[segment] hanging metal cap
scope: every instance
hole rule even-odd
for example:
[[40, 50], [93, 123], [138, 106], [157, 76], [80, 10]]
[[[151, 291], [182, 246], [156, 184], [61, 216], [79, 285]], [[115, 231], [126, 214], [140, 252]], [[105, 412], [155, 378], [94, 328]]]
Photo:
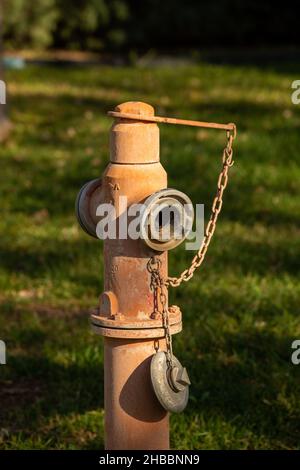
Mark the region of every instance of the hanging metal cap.
[[188, 402], [190, 381], [185, 367], [183, 367], [176, 357], [173, 355], [172, 360], [173, 366], [169, 369], [167, 362], [167, 357], [165, 352], [159, 351], [152, 357], [150, 369], [151, 371], [151, 382], [156, 396], [163, 408], [168, 411], [178, 413], [184, 410]]

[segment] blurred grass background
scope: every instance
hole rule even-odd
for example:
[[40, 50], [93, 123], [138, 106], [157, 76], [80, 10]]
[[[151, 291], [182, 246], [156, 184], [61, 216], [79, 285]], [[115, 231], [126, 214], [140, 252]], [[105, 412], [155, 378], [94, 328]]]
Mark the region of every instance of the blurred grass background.
[[[9, 139], [0, 149], [1, 164], [0, 337], [7, 342], [7, 365], [0, 368], [0, 449], [103, 449], [103, 366], [102, 339], [90, 332], [88, 313], [102, 289], [102, 244], [86, 236], [77, 225], [74, 214], [74, 199], [83, 182], [101, 175], [108, 161], [108, 133], [111, 121], [105, 114], [117, 104], [129, 100], [141, 100], [151, 103], [159, 114], [185, 118], [237, 123], [238, 135], [234, 149], [235, 164], [230, 173], [230, 180], [218, 226], [204, 265], [189, 283], [171, 291], [171, 302], [180, 305], [184, 318], [184, 331], [175, 337], [175, 353], [188, 368], [192, 382], [190, 403], [184, 414], [171, 416], [171, 446], [176, 449], [300, 449], [300, 369], [290, 364], [291, 342], [300, 335], [299, 314], [300, 293], [299, 278], [299, 180], [300, 108], [291, 104], [291, 82], [300, 77], [297, 68], [276, 64], [272, 67], [213, 65], [204, 63], [200, 65], [136, 67], [27, 67], [22, 70], [8, 71], [6, 77], [10, 99], [10, 117], [15, 126]], [[187, 193], [195, 203], [205, 203], [207, 219], [216, 186], [226, 134], [216, 131], [161, 125], [161, 159], [169, 175], [169, 185]], [[192, 254], [181, 247], [170, 254], [170, 273], [176, 275], [189, 264]]]

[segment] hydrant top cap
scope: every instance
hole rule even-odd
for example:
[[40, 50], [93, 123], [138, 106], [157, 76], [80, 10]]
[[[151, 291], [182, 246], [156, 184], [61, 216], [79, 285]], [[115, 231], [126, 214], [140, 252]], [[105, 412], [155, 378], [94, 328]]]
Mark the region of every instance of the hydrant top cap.
[[141, 115], [154, 116], [155, 112], [153, 107], [150, 105], [146, 103], [137, 101], [130, 101], [117, 105], [114, 110], [114, 111], [124, 113]]
[[[114, 109], [116, 113], [121, 114], [122, 118], [117, 118], [113, 123], [110, 132], [110, 161], [114, 163], [132, 164], [159, 163], [159, 126], [155, 123], [143, 121], [143, 117], [151, 118], [154, 117], [154, 108], [150, 105], [143, 102], [133, 101], [120, 104]], [[126, 119], [126, 115], [133, 115], [140, 119]]]

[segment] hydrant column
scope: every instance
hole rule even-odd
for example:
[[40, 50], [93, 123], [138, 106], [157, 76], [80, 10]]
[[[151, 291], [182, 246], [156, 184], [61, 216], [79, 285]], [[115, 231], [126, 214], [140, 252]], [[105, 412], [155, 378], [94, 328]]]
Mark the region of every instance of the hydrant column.
[[[151, 358], [155, 352], [153, 340], [133, 340], [111, 338], [105, 337], [104, 345], [105, 370], [104, 374], [105, 388], [105, 448], [109, 450], [126, 449], [159, 450], [169, 449], [169, 416], [159, 403], [152, 389], [150, 374], [150, 364]], [[164, 340], [160, 340], [160, 349], [165, 349]]]
[[[154, 252], [140, 239], [128, 237], [128, 225], [134, 216], [129, 210], [136, 204], [140, 204], [152, 194], [167, 187], [167, 175], [159, 160], [159, 129], [157, 124], [143, 121], [128, 120], [121, 118], [113, 123], [110, 134], [110, 162], [102, 178], [101, 203], [113, 204], [117, 223], [116, 237], [104, 239], [104, 269], [105, 273], [104, 290], [100, 297], [98, 306], [92, 315], [92, 326], [95, 332], [104, 336], [105, 364], [105, 420], [106, 448], [111, 450], [118, 449], [169, 449], [169, 427], [168, 414], [159, 403], [152, 388], [150, 376], [150, 361], [157, 348], [166, 350], [165, 335], [161, 315], [157, 313], [154, 303], [154, 294], [150, 286], [151, 277], [147, 267], [150, 258], [155, 254], [160, 259], [162, 276], [167, 276], [167, 252]], [[129, 102], [116, 107], [115, 111], [143, 115], [154, 115], [154, 109], [148, 104], [137, 102]], [[179, 332], [182, 326], [180, 309], [171, 306], [169, 320], [172, 334]], [[127, 233], [122, 232], [125, 226]]]

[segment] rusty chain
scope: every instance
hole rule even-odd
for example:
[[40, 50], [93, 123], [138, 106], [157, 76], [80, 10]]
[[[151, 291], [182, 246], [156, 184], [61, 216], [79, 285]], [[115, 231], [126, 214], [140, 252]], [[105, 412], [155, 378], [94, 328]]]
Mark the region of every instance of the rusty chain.
[[150, 258], [147, 267], [151, 275], [151, 281], [150, 286], [154, 293], [154, 312], [155, 316], [160, 313], [159, 309], [158, 298], [161, 304], [163, 325], [165, 332], [166, 347], [167, 349], [166, 354], [167, 364], [168, 368], [172, 369], [173, 363], [172, 336], [170, 332], [169, 313], [167, 302], [167, 291], [169, 286], [174, 287], [178, 287], [183, 281], [186, 282], [192, 278], [196, 269], [201, 265], [204, 259], [216, 227], [217, 220], [222, 208], [224, 191], [228, 183], [228, 172], [230, 167], [234, 164], [233, 157], [233, 142], [236, 136], [236, 126], [232, 123], [233, 131], [226, 130], [227, 139], [227, 143], [223, 151], [222, 160], [223, 165], [217, 183], [217, 192], [213, 202], [210, 218], [206, 228], [204, 237], [200, 247], [197, 253], [192, 260], [190, 267], [183, 271], [179, 277], [168, 277], [164, 279], [160, 272], [161, 264], [161, 260], [156, 256]]
[[178, 287], [183, 281], [185, 282], [189, 281], [193, 276], [195, 271], [202, 263], [205, 257], [209, 245], [215, 230], [218, 217], [221, 211], [223, 202], [223, 194], [228, 182], [228, 172], [230, 167], [234, 164], [233, 158], [233, 147], [232, 149], [233, 142], [236, 136], [236, 127], [233, 123], [233, 131], [227, 131], [227, 143], [224, 149], [222, 158], [223, 164], [222, 169], [219, 175], [217, 186], [217, 192], [212, 205], [211, 215], [208, 224], [206, 228], [204, 237], [200, 247], [197, 253], [192, 260], [190, 267], [182, 272], [179, 277], [168, 277], [165, 281], [165, 286]]
[[173, 362], [172, 337], [170, 331], [169, 316], [169, 312], [167, 302], [167, 287], [165, 282], [163, 278], [160, 273], [161, 264], [161, 260], [157, 257], [152, 257], [148, 262], [147, 268], [151, 274], [151, 279], [150, 286], [154, 293], [154, 317], [160, 313], [158, 302], [159, 298], [161, 305], [161, 312], [163, 323], [163, 327], [165, 331], [166, 349], [166, 354], [167, 364], [168, 368], [172, 368]]

